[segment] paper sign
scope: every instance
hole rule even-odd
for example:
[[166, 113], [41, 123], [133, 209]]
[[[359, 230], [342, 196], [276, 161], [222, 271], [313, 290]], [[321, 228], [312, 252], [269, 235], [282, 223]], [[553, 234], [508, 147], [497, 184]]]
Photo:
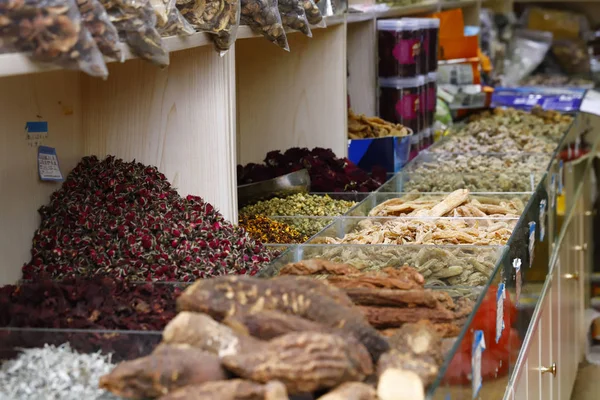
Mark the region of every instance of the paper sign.
[[505, 328], [504, 317], [503, 303], [506, 296], [505, 287], [505, 283], [499, 283], [497, 291], [497, 297], [496, 302], [497, 300], [496, 311], [496, 343], [498, 343], [502, 335], [504, 328]]
[[529, 253], [529, 268], [531, 268], [533, 264], [534, 256], [535, 243], [536, 223], [532, 220], [529, 224], [529, 243], [528, 247]]
[[540, 237], [540, 241], [543, 241], [545, 237], [546, 221], [546, 213], [547, 203], [546, 199], [542, 199], [540, 202], [539, 209], [539, 215]]
[[555, 206], [556, 196], [556, 173], [552, 173], [550, 184], [549, 192], [550, 194], [550, 209], [554, 211]]
[[472, 366], [472, 390], [473, 394], [472, 398], [475, 399], [480, 391], [482, 385], [481, 366], [482, 358], [482, 354], [486, 347], [483, 331], [481, 330], [474, 330], [474, 338], [472, 350], [472, 358], [471, 362]]
[[562, 195], [563, 191], [563, 178], [564, 168], [564, 164], [563, 160], [560, 160], [559, 163], [558, 182], [558, 195]]
[[54, 148], [45, 146], [38, 146], [38, 170], [39, 176], [42, 181], [63, 181], [64, 179], [60, 169], [59, 163], [56, 151]]
[[45, 121], [31, 121], [25, 123], [25, 131], [27, 140], [30, 146], [36, 146], [40, 145], [43, 139], [47, 138], [48, 134], [48, 123]]
[[580, 112], [584, 112], [596, 115], [600, 115], [600, 92], [591, 89], [587, 90], [580, 107]]
[[581, 143], [581, 138], [582, 137], [578, 136], [575, 142], [575, 147], [574, 151], [575, 153], [575, 157], [579, 157], [580, 153]]
[[515, 270], [516, 293], [516, 303], [518, 303], [520, 298], [522, 282], [521, 265], [522, 264], [521, 259], [517, 258], [513, 260], [513, 267]]

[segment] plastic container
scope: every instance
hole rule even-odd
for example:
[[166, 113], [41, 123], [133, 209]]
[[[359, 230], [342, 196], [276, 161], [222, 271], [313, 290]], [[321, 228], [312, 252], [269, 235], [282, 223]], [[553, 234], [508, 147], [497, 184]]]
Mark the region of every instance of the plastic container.
[[420, 60], [418, 74], [425, 74], [436, 71], [438, 58], [437, 57], [439, 42], [439, 19], [435, 18], [405, 18], [402, 20], [414, 21], [418, 24], [421, 35]]
[[420, 79], [422, 79], [423, 83], [419, 88], [419, 116], [420, 120], [419, 125], [423, 133], [427, 128], [431, 126], [427, 108], [428, 106], [428, 75], [419, 75]]
[[436, 18], [429, 18], [428, 21], [428, 25], [427, 30], [429, 33], [429, 40], [428, 44], [429, 50], [428, 52], [429, 56], [428, 68], [428, 72], [433, 72], [437, 71], [438, 60], [439, 42], [439, 36], [440, 20]]
[[435, 117], [437, 102], [437, 72], [430, 72], [427, 76], [425, 85], [426, 87], [426, 113], [427, 115], [428, 127], [432, 127], [435, 121]]
[[[348, 158], [362, 169], [368, 171], [377, 166], [381, 166], [388, 172], [399, 172], [410, 159], [410, 153], [414, 134], [403, 137], [388, 137], [378, 138], [350, 139], [348, 143]], [[415, 150], [418, 151], [418, 142]]]
[[384, 77], [393, 77], [408, 78], [417, 76], [420, 72], [424, 72], [423, 59], [421, 55], [421, 47], [423, 39], [423, 34], [422, 23], [414, 19], [391, 19], [377, 21], [378, 37], [379, 61], [379, 76]]
[[416, 133], [421, 132], [420, 109], [420, 94], [425, 82], [423, 75], [412, 78], [397, 79], [391, 78], [379, 78], [379, 116], [384, 120], [404, 125]]

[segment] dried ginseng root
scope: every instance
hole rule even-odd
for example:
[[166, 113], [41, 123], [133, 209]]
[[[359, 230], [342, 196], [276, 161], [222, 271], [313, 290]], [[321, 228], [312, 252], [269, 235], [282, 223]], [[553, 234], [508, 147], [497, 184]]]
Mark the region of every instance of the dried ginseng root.
[[301, 3], [305, 11], [306, 16], [309, 23], [313, 25], [319, 24], [324, 21], [321, 12], [318, 7], [315, 1], [311, 0], [301, 0]]
[[107, 78], [108, 72], [103, 57], [85, 23], [74, 0], [9, 0], [0, 2], [0, 46], [7, 51], [17, 51], [29, 53], [33, 60], [55, 64], [67, 69], [80, 70], [92, 76]]
[[160, 400], [288, 400], [288, 395], [285, 386], [280, 382], [274, 381], [262, 384], [240, 379], [232, 379], [224, 381], [208, 382], [203, 384], [187, 386], [160, 398]]
[[99, 387], [109, 391], [118, 396], [134, 399], [156, 398], [188, 385], [200, 384], [211, 381], [218, 381], [228, 379], [217, 356], [192, 347], [187, 345], [172, 345], [160, 344], [151, 355], [134, 360], [120, 363], [108, 374], [100, 378]]
[[84, 22], [84, 26], [88, 29], [102, 54], [112, 58], [122, 63], [124, 58], [119, 43], [119, 38], [117, 30], [110, 20], [106, 11], [99, 0], [76, 0], [82, 18]]
[[312, 37], [312, 33], [310, 29], [303, 5], [302, 0], [279, 0], [278, 6], [284, 28], [285, 27], [296, 30], [304, 34], [309, 37]]
[[289, 52], [289, 47], [287, 39], [278, 6], [278, 0], [241, 0], [241, 15], [240, 19], [241, 23], [249, 26], [254, 31], [261, 34], [270, 41], [285, 50]]
[[239, 0], [177, 0], [177, 6], [181, 13], [192, 26], [199, 31], [212, 34], [216, 48], [223, 54], [232, 46], [237, 37], [237, 33], [240, 21], [241, 4]]
[[198, 349], [215, 354], [220, 357], [259, 348], [263, 344], [252, 337], [235, 333], [231, 328], [215, 321], [207, 315], [198, 313], [188, 312], [181, 312], [166, 326], [163, 332], [163, 343], [172, 344], [186, 344]]
[[185, 19], [176, 7], [176, 0], [149, 0], [155, 12], [157, 20], [156, 23], [156, 27], [161, 36], [188, 35], [195, 33], [194, 27]]
[[100, 0], [103, 5], [106, 9], [111, 20], [121, 35], [136, 55], [159, 66], [164, 67], [169, 65], [169, 55], [163, 46], [161, 36], [155, 27], [157, 19], [154, 9], [148, 0], [130, 1], [132, 0]]
[[377, 400], [377, 394], [374, 388], [366, 383], [358, 382], [349, 382], [343, 384], [326, 394], [318, 398], [317, 400]]
[[266, 383], [273, 380], [282, 381], [290, 394], [306, 393], [334, 387], [345, 382], [354, 381], [361, 381], [373, 372], [373, 365], [368, 353], [362, 345], [356, 342], [352, 343], [337, 335], [314, 332], [289, 333], [268, 342], [267, 349], [260, 349], [256, 352], [227, 356], [222, 359], [224, 366], [238, 376], [257, 382]]
[[314, 279], [301, 278], [290, 276], [279, 277], [267, 280], [242, 276], [228, 276], [196, 281], [193, 285], [187, 288], [177, 300], [177, 306], [180, 311], [204, 312], [219, 321], [226, 318], [246, 313], [253, 313], [265, 310], [275, 310], [301, 317], [341, 331], [355, 337], [368, 349], [374, 360], [378, 359], [381, 354], [389, 349], [387, 341], [366, 321], [364, 316], [342, 292]]

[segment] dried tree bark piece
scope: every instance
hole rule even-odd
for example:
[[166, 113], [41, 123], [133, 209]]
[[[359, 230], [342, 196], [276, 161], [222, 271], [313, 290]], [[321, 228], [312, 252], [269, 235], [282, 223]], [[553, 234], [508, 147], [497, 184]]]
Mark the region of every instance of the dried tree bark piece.
[[322, 274], [343, 275], [347, 275], [360, 272], [358, 269], [350, 265], [337, 263], [322, 259], [308, 259], [310, 260], [305, 260], [295, 263], [290, 263], [286, 265], [279, 271], [279, 275], [313, 275]]
[[265, 310], [275, 310], [305, 318], [352, 335], [356, 338], [368, 349], [374, 360], [390, 348], [387, 342], [366, 320], [357, 308], [352, 305], [352, 301], [340, 291], [330, 287], [314, 279], [302, 278], [290, 276], [279, 277], [267, 280], [244, 276], [225, 276], [203, 280], [199, 280], [185, 290], [177, 300], [177, 306], [180, 311], [204, 312], [218, 321], [237, 314], [249, 314]]
[[330, 333], [331, 329], [323, 325], [298, 316], [273, 310], [265, 310], [254, 313], [236, 315], [226, 318], [222, 323], [233, 328], [241, 326], [252, 336], [264, 340], [270, 340], [288, 333], [306, 331], [325, 332]]
[[382, 376], [386, 370], [393, 369], [398, 369], [411, 371], [417, 374], [425, 386], [431, 384], [435, 379], [439, 370], [438, 364], [433, 358], [426, 355], [417, 357], [410, 353], [405, 353], [396, 350], [392, 350], [381, 356], [377, 366], [378, 375]]
[[434, 324], [429, 321], [424, 320], [417, 323], [409, 323], [404, 325], [399, 329], [395, 333], [389, 340], [392, 349], [401, 353], [411, 354], [416, 357], [429, 357], [437, 363], [441, 364], [444, 358], [441, 347], [442, 339], [435, 329]]
[[451, 322], [456, 318], [455, 313], [442, 307], [432, 308], [403, 308], [381, 307], [360, 306], [361, 310], [371, 325], [377, 328], [385, 328], [400, 327], [406, 323], [415, 323], [421, 320], [429, 320], [433, 322]]
[[370, 385], [360, 382], [351, 382], [347, 383], [344, 383], [328, 393], [318, 398], [317, 400], [377, 400], [377, 394], [375, 389]]
[[411, 371], [399, 369], [387, 369], [379, 378], [377, 389], [378, 400], [425, 400], [425, 395], [424, 387], [423, 383], [417, 374]]
[[345, 292], [351, 300], [357, 305], [372, 306], [419, 307], [435, 308], [439, 302], [439, 297], [435, 291], [419, 289], [403, 290], [383, 289], [361, 288], [348, 288]]
[[118, 396], [134, 399], [140, 399], [153, 398], [165, 395], [172, 391], [188, 385], [199, 384], [210, 381], [217, 381], [227, 379], [227, 376], [221, 365], [218, 357], [187, 345], [172, 345], [160, 344], [151, 355], [134, 360], [120, 363], [111, 372], [100, 379], [99, 387], [109, 391]]
[[160, 400], [289, 400], [285, 386], [280, 382], [274, 381], [262, 384], [240, 379], [232, 379], [232, 380], [209, 382], [203, 384], [186, 386], [160, 398]]
[[422, 288], [424, 284], [424, 277], [417, 271], [413, 268], [406, 266], [399, 268], [394, 268], [390, 267], [384, 268], [378, 271], [370, 271], [357, 274], [338, 276], [329, 276], [326, 282], [336, 287], [345, 289], [356, 288], [378, 288], [399, 289], [406, 290]]
[[243, 378], [258, 382], [265, 383], [274, 380], [282, 382], [290, 394], [309, 392], [334, 387], [342, 383], [350, 381], [360, 381], [373, 372], [373, 366], [369, 355], [364, 347], [358, 343], [350, 343], [339, 336], [317, 332], [289, 333], [268, 342], [267, 348], [256, 352], [223, 357], [223, 365], [230, 371]]
[[169, 344], [187, 344], [195, 348], [215, 354], [221, 357], [228, 355], [260, 348], [263, 344], [249, 336], [240, 335], [235, 333], [228, 327], [215, 321], [207, 315], [190, 312], [181, 312], [166, 326], [163, 332], [163, 342]]

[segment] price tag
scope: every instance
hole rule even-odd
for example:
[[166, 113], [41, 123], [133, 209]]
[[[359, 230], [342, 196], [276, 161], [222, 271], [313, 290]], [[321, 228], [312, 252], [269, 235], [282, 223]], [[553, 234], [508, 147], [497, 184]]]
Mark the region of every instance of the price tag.
[[575, 142], [575, 147], [574, 151], [575, 153], [575, 157], [578, 157], [580, 153], [581, 142], [581, 138], [582, 137], [578, 136]]
[[[569, 144], [567, 152], [567, 156], [570, 161], [573, 157], [573, 152], [571, 147], [570, 144]], [[562, 163], [562, 159], [560, 162]]]
[[529, 224], [529, 243], [528, 247], [530, 260], [529, 264], [529, 268], [531, 268], [533, 264], [534, 257], [535, 239], [536, 227], [536, 223], [532, 220]]
[[38, 170], [39, 176], [42, 181], [63, 181], [64, 179], [60, 169], [59, 163], [56, 151], [54, 148], [45, 146], [38, 146]]
[[482, 385], [481, 367], [482, 359], [482, 354], [486, 347], [483, 331], [481, 330], [475, 330], [472, 350], [472, 358], [471, 362], [472, 366], [472, 390], [473, 394], [472, 398], [474, 399], [477, 397]]
[[551, 210], [554, 210], [555, 206], [556, 196], [556, 173], [552, 173], [550, 181], [550, 186], [549, 190], [550, 196], [550, 206]]
[[41, 144], [43, 139], [47, 138], [48, 134], [48, 123], [45, 121], [31, 121], [25, 123], [25, 131], [27, 139], [29, 146], [35, 147]]
[[584, 112], [596, 115], [600, 115], [600, 92], [591, 89], [587, 90], [580, 107], [580, 112]]
[[497, 291], [497, 297], [496, 302], [497, 300], [496, 315], [496, 343], [498, 343], [502, 335], [504, 328], [505, 328], [504, 317], [503, 303], [506, 296], [505, 287], [505, 283], [499, 283]]
[[546, 199], [542, 199], [540, 202], [539, 209], [539, 215], [540, 237], [540, 241], [543, 241], [545, 237], [546, 219], [546, 215], [547, 203]]
[[516, 303], [518, 303], [520, 298], [522, 284], [521, 263], [522, 265], [521, 259], [517, 258], [513, 260], [513, 267], [515, 270], [516, 293]]
[[559, 162], [558, 181], [558, 195], [562, 195], [563, 189], [563, 180], [564, 168], [564, 164], [563, 160], [560, 160]]

